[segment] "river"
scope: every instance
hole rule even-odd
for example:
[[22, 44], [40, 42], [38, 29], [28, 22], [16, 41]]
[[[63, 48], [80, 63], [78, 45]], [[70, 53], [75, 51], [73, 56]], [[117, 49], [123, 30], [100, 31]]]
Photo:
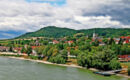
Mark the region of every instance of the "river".
[[46, 64], [35, 62], [28, 61], [24, 60], [20, 60], [3, 57], [0, 57], [0, 80], [130, 80], [130, 79], [120, 77], [116, 76], [106, 77], [94, 74], [90, 71], [89, 70], [76, 68], [66, 67], [58, 66], [54, 65]]

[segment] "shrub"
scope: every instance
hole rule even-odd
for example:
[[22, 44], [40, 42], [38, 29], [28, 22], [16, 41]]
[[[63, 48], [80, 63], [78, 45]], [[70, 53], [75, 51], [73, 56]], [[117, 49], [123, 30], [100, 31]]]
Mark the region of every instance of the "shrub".
[[49, 58], [49, 61], [53, 63], [61, 64], [65, 64], [66, 62], [66, 60], [62, 57], [59, 55], [58, 56], [52, 57]]
[[32, 59], [37, 60], [38, 58], [39, 57], [35, 56], [30, 55], [29, 57]]

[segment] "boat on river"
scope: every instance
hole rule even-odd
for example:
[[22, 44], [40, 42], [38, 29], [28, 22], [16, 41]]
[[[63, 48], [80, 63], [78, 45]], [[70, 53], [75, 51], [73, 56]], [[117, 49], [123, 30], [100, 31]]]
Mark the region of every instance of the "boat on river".
[[121, 69], [117, 70], [108, 71], [100, 72], [95, 72], [93, 73], [105, 76], [110, 76], [116, 74], [114, 73], [118, 73], [123, 70]]
[[112, 74], [104, 72], [95, 72], [93, 73], [105, 76], [111, 76]]

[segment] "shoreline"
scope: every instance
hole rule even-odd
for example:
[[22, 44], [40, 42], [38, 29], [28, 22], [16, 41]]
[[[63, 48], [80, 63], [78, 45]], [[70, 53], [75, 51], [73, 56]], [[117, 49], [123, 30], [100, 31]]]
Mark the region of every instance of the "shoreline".
[[[35, 62], [43, 63], [44, 64], [48, 64], [61, 66], [66, 67], [78, 68], [82, 69], [86, 69], [87, 68], [84, 68], [84, 67], [72, 64], [71, 65], [65, 64], [59, 64], [46, 61], [40, 60], [29, 59], [22, 57], [8, 56], [2, 56], [5, 57], [13, 59], [24, 60]], [[115, 74], [116, 76], [128, 78], [130, 79], [130, 76], [122, 74]], [[100, 71], [98, 69], [92, 68], [87, 69], [89, 70], [94, 72], [95, 71]], [[1, 55], [1, 51], [0, 53]], [[2, 52], [2, 54], [3, 54], [3, 53]]]
[[[9, 58], [14, 59], [25, 60], [35, 62], [43, 63], [44, 64], [48, 64], [61, 66], [68, 67], [77, 68], [84, 69], [86, 69], [80, 66], [74, 65], [60, 64], [53, 63], [46, 61], [38, 60], [28, 59], [21, 57], [6, 57]], [[130, 76], [125, 75], [121, 74], [115, 74], [116, 76], [128, 78], [130, 79]], [[93, 71], [97, 71], [99, 70], [94, 68], [90, 68], [88, 70]]]
[[21, 57], [12, 57], [6, 56], [6, 57], [14, 59], [25, 60], [29, 61], [42, 63], [47, 64], [57, 65], [62, 66], [68, 67], [79, 68], [86, 69], [80, 66], [74, 65], [61, 64], [52, 63], [47, 61], [39, 60], [28, 59]]

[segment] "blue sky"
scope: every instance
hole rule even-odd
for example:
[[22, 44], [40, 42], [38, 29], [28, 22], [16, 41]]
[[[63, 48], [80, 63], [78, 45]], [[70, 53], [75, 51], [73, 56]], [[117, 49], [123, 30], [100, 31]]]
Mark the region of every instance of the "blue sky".
[[12, 38], [20, 35], [27, 32], [30, 32], [38, 30], [41, 28], [48, 26], [52, 26], [63, 27], [74, 29], [81, 29], [100, 28], [106, 28], [110, 27], [119, 28], [130, 28], [130, 0], [1, 0], [0, 3], [0, 39], [7, 38]]
[[56, 5], [61, 6], [65, 4], [66, 4], [66, 0], [24, 0], [26, 1], [31, 3], [31, 2], [44, 3], [48, 3], [52, 5]]

